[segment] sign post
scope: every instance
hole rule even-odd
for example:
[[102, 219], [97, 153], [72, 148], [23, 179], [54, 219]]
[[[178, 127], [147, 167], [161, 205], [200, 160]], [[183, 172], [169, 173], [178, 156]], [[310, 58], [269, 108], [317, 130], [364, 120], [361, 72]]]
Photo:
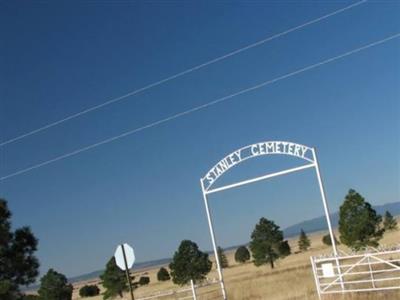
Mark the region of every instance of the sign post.
[[191, 279], [190, 281], [191, 285], [193, 300], [197, 300], [197, 294], [196, 296], [195, 286], [193, 280]]
[[117, 266], [122, 270], [126, 271], [126, 276], [130, 291], [131, 299], [132, 300], [134, 300], [133, 289], [129, 270], [133, 265], [135, 258], [134, 251], [132, 247], [125, 243], [118, 246], [116, 250], [114, 255]]

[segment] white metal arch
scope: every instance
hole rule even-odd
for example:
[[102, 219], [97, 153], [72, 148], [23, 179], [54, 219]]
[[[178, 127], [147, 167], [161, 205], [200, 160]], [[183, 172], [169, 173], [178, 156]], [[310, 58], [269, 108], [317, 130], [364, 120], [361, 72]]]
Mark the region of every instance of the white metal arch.
[[[329, 210], [321, 177], [317, 158], [315, 148], [309, 147], [301, 144], [285, 141], [268, 141], [245, 146], [233, 152], [226, 156], [211, 168], [200, 180], [206, 211], [214, 253], [223, 299], [226, 300], [227, 298], [223, 276], [217, 251], [217, 247], [211, 214], [208, 203], [207, 195], [266, 179], [291, 173], [310, 168], [314, 168], [316, 172], [325, 214], [332, 243], [333, 252], [336, 259], [337, 268], [339, 272], [340, 283], [342, 283], [336, 245], [330, 218]], [[308, 162], [307, 164], [297, 167], [273, 173], [263, 175], [258, 177], [211, 189], [212, 185], [228, 170], [244, 161], [254, 157], [258, 157], [264, 155], [272, 155], [274, 154], [289, 155], [301, 158]], [[344, 289], [343, 283], [341, 286]]]
[[314, 163], [314, 158], [312, 154], [313, 149], [305, 145], [284, 141], [269, 141], [248, 145], [243, 147], [227, 155], [210, 169], [206, 175], [201, 179], [205, 182], [204, 186], [207, 192], [220, 176], [221, 176], [227, 171], [238, 164], [243, 162], [251, 158], [267, 155], [272, 155], [277, 154], [284, 155], [288, 155], [300, 158], [312, 163]]

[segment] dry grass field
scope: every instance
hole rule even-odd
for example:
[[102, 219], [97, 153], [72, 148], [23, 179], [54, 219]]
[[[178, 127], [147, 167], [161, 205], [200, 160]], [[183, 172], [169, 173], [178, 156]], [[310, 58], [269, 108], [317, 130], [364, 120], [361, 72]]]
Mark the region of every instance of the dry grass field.
[[[275, 300], [294, 299], [318, 299], [315, 287], [310, 261], [310, 256], [318, 255], [323, 253], [327, 254], [331, 252], [329, 247], [324, 245], [321, 240], [324, 234], [323, 232], [309, 235], [312, 243], [309, 251], [302, 253], [293, 254], [286, 258], [277, 262], [276, 267], [272, 270], [269, 266], [255, 267], [252, 263], [240, 264], [235, 263], [233, 256], [235, 251], [228, 252], [227, 256], [230, 264], [229, 268], [224, 269], [224, 277], [229, 300], [246, 300], [271, 299]], [[172, 282], [165, 282], [161, 283], [157, 281], [156, 276], [157, 268], [146, 270], [142, 270], [134, 274], [137, 278], [142, 275], [149, 276], [151, 281], [149, 285], [138, 288], [135, 292], [135, 298], [137, 299], [152, 295], [160, 291], [176, 290], [182, 288], [172, 284]], [[329, 300], [359, 300], [364, 299], [369, 300], [376, 299], [393, 300], [400, 299], [400, 290], [395, 292], [375, 293], [361, 293], [343, 296], [341, 295], [329, 296], [325, 296], [324, 299]], [[202, 300], [221, 299], [218, 283], [211, 286], [198, 289], [198, 299]], [[400, 243], [400, 231], [386, 233], [380, 244], [392, 245]], [[166, 297], [161, 297], [158, 299], [181, 299], [191, 294], [185, 293]], [[297, 252], [297, 237], [289, 240], [293, 253]], [[78, 289], [83, 283], [75, 286], [75, 290], [73, 299], [80, 299], [78, 295]], [[210, 279], [217, 278], [217, 274], [214, 269], [209, 275]], [[102, 296], [98, 296], [89, 299], [96, 300], [101, 300]], [[340, 244], [339, 248], [345, 251], [349, 251]], [[125, 295], [125, 299], [130, 299], [129, 295]]]

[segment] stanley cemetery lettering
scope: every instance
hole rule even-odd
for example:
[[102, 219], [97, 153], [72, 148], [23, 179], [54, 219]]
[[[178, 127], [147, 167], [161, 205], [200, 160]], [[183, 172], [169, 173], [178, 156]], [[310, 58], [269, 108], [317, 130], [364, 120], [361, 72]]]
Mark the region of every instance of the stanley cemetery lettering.
[[232, 167], [247, 159], [259, 156], [277, 154], [289, 155], [304, 159], [311, 162], [314, 162], [311, 148], [300, 144], [283, 141], [269, 141], [267, 142], [258, 143], [246, 146], [233, 152], [225, 157], [214, 166], [211, 169], [202, 180], [206, 190], [210, 188], [211, 186], [221, 175]]

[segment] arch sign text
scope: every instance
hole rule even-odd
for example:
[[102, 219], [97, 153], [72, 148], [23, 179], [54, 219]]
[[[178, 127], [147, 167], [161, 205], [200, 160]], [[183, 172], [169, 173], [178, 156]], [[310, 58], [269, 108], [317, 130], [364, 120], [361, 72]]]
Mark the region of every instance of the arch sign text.
[[310, 162], [314, 162], [313, 149], [307, 146], [295, 143], [283, 141], [269, 141], [260, 143], [252, 144], [237, 150], [228, 155], [221, 160], [213, 167], [209, 171], [202, 180], [204, 185], [204, 189], [208, 190], [219, 177], [232, 167], [248, 159], [264, 155], [280, 154], [293, 156], [304, 159]]

